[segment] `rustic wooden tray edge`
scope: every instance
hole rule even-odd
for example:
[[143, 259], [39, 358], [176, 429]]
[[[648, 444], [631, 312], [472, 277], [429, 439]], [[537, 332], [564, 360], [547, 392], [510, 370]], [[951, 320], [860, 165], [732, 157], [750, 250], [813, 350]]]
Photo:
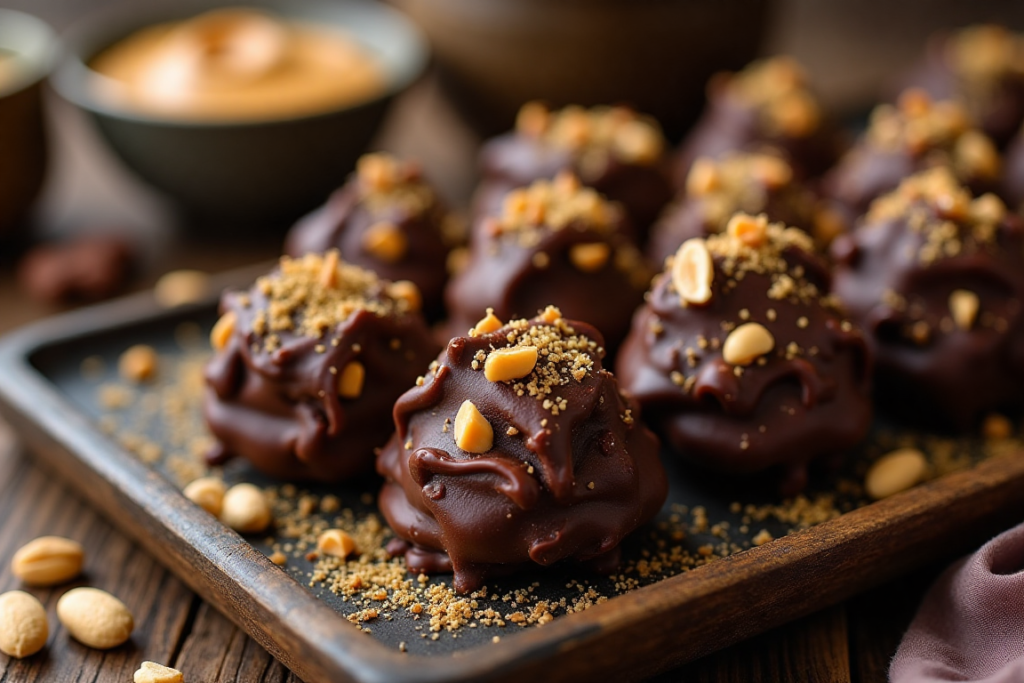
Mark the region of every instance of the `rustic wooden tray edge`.
[[[599, 671], [637, 678], [698, 657], [841, 600], [960, 547], [965, 548], [1011, 520], [1024, 518], [1024, 457], [999, 458], [847, 514], [835, 520], [615, 598], [582, 613], [560, 618], [542, 628], [513, 633], [495, 646], [479, 646], [451, 656], [428, 657], [400, 654], [361, 634], [245, 541], [184, 499], [177, 489], [104, 435], [31, 366], [30, 357], [44, 346], [167, 315], [147, 293], [56, 317], [8, 335], [0, 343], [0, 410], [34, 451], [110, 519], [305, 680], [414, 681], [522, 680], [523, 676], [566, 681]], [[760, 590], [750, 591], [751, 577], [757, 575]], [[943, 510], [941, 524], [934, 512]]]

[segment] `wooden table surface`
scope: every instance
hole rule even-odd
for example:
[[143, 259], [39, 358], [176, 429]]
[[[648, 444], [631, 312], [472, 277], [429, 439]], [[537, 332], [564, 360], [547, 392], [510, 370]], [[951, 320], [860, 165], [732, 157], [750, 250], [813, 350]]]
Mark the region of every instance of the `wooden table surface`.
[[[200, 599], [160, 565], [160, 559], [143, 552], [78, 499], [55, 475], [32, 460], [6, 425], [0, 421], [0, 592], [20, 587], [8, 564], [17, 547], [40, 535], [61, 535], [81, 541], [87, 550], [86, 569], [78, 584], [100, 587], [118, 595], [134, 612], [138, 624], [130, 642], [109, 652], [93, 651], [71, 640], [54, 616], [55, 601], [68, 587], [32, 591], [48, 607], [52, 632], [46, 650], [21, 662], [0, 654], [0, 683], [89, 681], [96, 683], [125, 683], [144, 659], [180, 668], [190, 683], [273, 682], [298, 680], [242, 631]], [[833, 683], [885, 681], [889, 661], [923, 593], [942, 567], [937, 565], [661, 676], [654, 681]], [[165, 269], [186, 267], [218, 271], [273, 256], [275, 245], [194, 247], [175, 242], [174, 218], [165, 201], [136, 182], [110, 156], [70, 108], [52, 103], [53, 133], [57, 154], [50, 181], [40, 205], [37, 230], [51, 234], [109, 227], [143, 237], [146, 276], [134, 286], [143, 287]], [[835, 102], [856, 97], [891, 67], [893, 56], [913, 52], [904, 23], [881, 26], [863, 18], [864, 2], [817, 3], [810, 0], [788, 1], [788, 21], [771, 40], [814, 64], [813, 53], [835, 43], [838, 30], [875, 34], [886, 26], [899, 39], [879, 40], [879, 48], [844, 71], [845, 78], [826, 79]], [[409, 98], [393, 115], [379, 141], [385, 146], [432, 161], [426, 165], [447, 169], [443, 191], [452, 196], [464, 195], [471, 181], [472, 139], [450, 122], [436, 93], [427, 88]], [[24, 299], [15, 286], [10, 265], [0, 258], [0, 333], [55, 311]], [[6, 5], [37, 12], [59, 27], [83, 12], [81, 0], [9, 0]], [[927, 32], [915, 24], [913, 35]], [[867, 6], [886, 4], [869, 0]]]

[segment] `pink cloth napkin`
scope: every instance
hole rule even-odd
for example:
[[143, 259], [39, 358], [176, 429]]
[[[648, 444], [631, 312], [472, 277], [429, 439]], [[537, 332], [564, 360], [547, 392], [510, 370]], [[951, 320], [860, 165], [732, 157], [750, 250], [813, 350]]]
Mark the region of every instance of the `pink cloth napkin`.
[[929, 591], [898, 649], [889, 671], [891, 683], [943, 683], [952, 681], [978, 683], [1024, 683], [1024, 524], [991, 540], [973, 555], [959, 561], [946, 571]]

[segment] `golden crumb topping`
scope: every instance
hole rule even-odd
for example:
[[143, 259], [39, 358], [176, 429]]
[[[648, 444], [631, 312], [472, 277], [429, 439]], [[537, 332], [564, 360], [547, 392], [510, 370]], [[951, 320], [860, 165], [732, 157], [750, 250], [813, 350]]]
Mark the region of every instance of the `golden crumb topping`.
[[756, 215], [766, 208], [768, 192], [778, 190], [790, 184], [793, 178], [792, 167], [784, 160], [771, 154], [743, 153], [734, 153], [719, 159], [701, 157], [695, 161], [687, 177], [686, 192], [690, 197], [701, 197], [705, 223], [714, 233], [724, 230], [729, 219], [737, 210]]
[[387, 153], [364, 154], [358, 161], [356, 175], [361, 198], [372, 210], [379, 210], [393, 206], [403, 206], [411, 215], [420, 215], [436, 203], [434, 192], [423, 180], [420, 168], [414, 163], [402, 161]]
[[579, 383], [594, 372], [594, 359], [603, 356], [605, 350], [587, 336], [578, 333], [563, 317], [559, 309], [553, 306], [549, 307], [533, 320], [522, 319], [511, 321], [500, 330], [504, 335], [506, 342], [504, 346], [492, 348], [489, 353], [480, 352], [481, 358], [474, 359], [475, 367], [486, 367], [489, 357], [507, 355], [509, 349], [532, 349], [536, 351], [536, 362], [529, 374], [508, 381], [519, 396], [528, 395], [541, 402], [544, 409], [556, 415], [567, 409], [567, 401], [558, 395], [558, 389], [573, 382]]
[[723, 290], [728, 291], [749, 272], [769, 276], [770, 287], [767, 293], [769, 298], [779, 300], [794, 298], [806, 302], [819, 299], [819, 289], [807, 279], [802, 265], [790, 265], [786, 258], [786, 252], [794, 248], [813, 254], [813, 241], [804, 231], [778, 223], [769, 223], [765, 215], [753, 216], [737, 212], [730, 221], [725, 232], [710, 236], [705, 240], [706, 247], [715, 260], [717, 268], [725, 278]]
[[897, 189], [874, 201], [867, 215], [866, 227], [893, 219], [904, 219], [910, 230], [922, 235], [923, 242], [917, 253], [919, 262], [927, 264], [941, 258], [956, 256], [965, 250], [970, 251], [994, 244], [998, 226], [1008, 213], [1005, 204], [993, 194], [986, 194], [974, 199], [969, 190], [959, 184], [947, 167], [937, 167], [906, 178]]
[[380, 316], [404, 313], [409, 307], [409, 300], [391, 284], [381, 281], [373, 272], [342, 262], [335, 249], [323, 255], [309, 254], [300, 258], [281, 257], [277, 271], [257, 279], [255, 287], [265, 298], [264, 306], [256, 311], [253, 321], [253, 332], [260, 336], [270, 351], [280, 345], [277, 333], [288, 332], [319, 339], [331, 328], [346, 320], [350, 315], [359, 310], [366, 310]]
[[570, 106], [553, 112], [540, 102], [530, 102], [522, 107], [517, 118], [516, 129], [519, 134], [542, 140], [548, 144], [584, 155], [593, 152], [603, 155], [609, 155], [625, 163], [644, 165], [653, 165], [662, 156], [666, 143], [659, 126], [654, 120], [640, 115], [628, 108], [600, 106], [588, 109], [578, 106]]
[[892, 152], [904, 150], [916, 156], [931, 150], [948, 151], [954, 170], [963, 177], [997, 179], [1001, 168], [1001, 160], [994, 144], [985, 134], [972, 127], [967, 113], [962, 104], [952, 100], [934, 102], [923, 90], [911, 89], [902, 93], [896, 106], [886, 104], [880, 105], [872, 112], [867, 138], [869, 145]]
[[753, 62], [741, 71], [733, 75], [728, 82], [729, 92], [760, 111], [760, 123], [769, 134], [793, 137], [805, 137], [812, 134], [819, 128], [822, 118], [821, 108], [816, 98], [808, 87], [808, 79], [804, 70], [796, 60], [787, 56], [780, 56]]
[[946, 46], [948, 63], [964, 80], [990, 82], [1008, 75], [1024, 75], [1024, 38], [998, 25], [976, 25], [964, 29], [953, 35]]
[[528, 187], [512, 191], [505, 198], [500, 215], [489, 230], [496, 235], [515, 234], [524, 246], [530, 246], [538, 241], [543, 230], [559, 231], [573, 223], [579, 223], [602, 232], [611, 232], [619, 214], [617, 207], [591, 188], [581, 186], [579, 179], [571, 173], [562, 173], [552, 181], [539, 179]]

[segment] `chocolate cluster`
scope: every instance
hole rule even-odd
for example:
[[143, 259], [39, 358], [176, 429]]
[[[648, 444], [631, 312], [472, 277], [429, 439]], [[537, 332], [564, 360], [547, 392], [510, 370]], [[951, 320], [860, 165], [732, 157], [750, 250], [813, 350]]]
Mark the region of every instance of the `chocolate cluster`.
[[690, 238], [722, 233], [730, 219], [737, 211], [755, 215], [764, 213], [771, 220], [799, 226], [812, 226], [816, 224], [816, 200], [813, 194], [796, 179], [789, 163], [776, 155], [748, 152], [731, 152], [716, 160], [705, 156], [697, 160], [688, 173], [684, 190], [653, 227], [647, 247], [648, 261], [659, 265]]
[[923, 90], [913, 89], [903, 93], [896, 106], [885, 104], [876, 107], [871, 115], [869, 127], [860, 140], [823, 179], [822, 190], [839, 219], [847, 229], [866, 212], [874, 199], [896, 188], [903, 179], [920, 171], [937, 166], [948, 167], [960, 181], [979, 191], [995, 189], [1000, 179], [1002, 162], [994, 143], [987, 135], [972, 126], [966, 110], [960, 103], [951, 100], [934, 102]]
[[553, 112], [541, 103], [533, 102], [525, 105], [520, 111], [514, 131], [489, 141], [481, 152], [482, 181], [476, 193], [474, 211], [476, 217], [494, 215], [500, 211], [504, 198], [509, 192], [542, 179], [552, 180], [560, 173], [569, 171], [581, 178], [583, 183], [622, 205], [636, 237], [641, 238], [671, 198], [672, 190], [663, 169], [666, 144], [657, 122], [623, 107], [596, 107], [589, 110], [575, 105]]
[[391, 409], [396, 398], [411, 385], [438, 350], [419, 311], [420, 296], [411, 283], [388, 283], [370, 272], [341, 262], [335, 249], [322, 254], [308, 254], [300, 258], [283, 257], [275, 271], [259, 279], [248, 291], [226, 293], [221, 300], [221, 316], [210, 337], [216, 353], [206, 368], [205, 419], [218, 443], [208, 457], [214, 464], [239, 455], [270, 476], [291, 480], [338, 481], [372, 469], [375, 450], [392, 434]]
[[739, 73], [717, 75], [708, 85], [708, 104], [704, 113], [683, 143], [675, 162], [676, 187], [684, 187], [691, 166], [700, 157], [717, 158], [731, 151], [771, 151], [788, 159], [801, 177], [815, 176], [823, 172], [833, 164], [841, 151], [841, 142], [833, 126], [827, 121], [820, 103], [808, 86], [808, 80], [802, 67], [790, 57], [777, 57], [754, 62]]
[[409, 569], [416, 572], [454, 572], [454, 588], [461, 593], [477, 589], [491, 576], [566, 560], [581, 561], [598, 570], [609, 571], [618, 564], [621, 539], [654, 516], [668, 495], [656, 437], [640, 422], [637, 402], [620, 392], [614, 376], [602, 367], [603, 343], [600, 333], [589, 325], [565, 319], [555, 307], [548, 307], [538, 317], [503, 323], [490, 313], [468, 336], [454, 337], [424, 377], [395, 403], [396, 433], [378, 457], [377, 471], [387, 479], [379, 496], [380, 509], [400, 540], [389, 546], [393, 553], [404, 553]]
[[415, 284], [423, 296], [425, 310], [432, 315], [440, 314], [444, 287], [447, 278], [446, 261], [450, 248], [457, 239], [454, 223], [434, 191], [426, 182], [415, 164], [400, 161], [388, 154], [370, 154], [362, 157], [352, 178], [331, 196], [326, 204], [303, 218], [293, 227], [286, 238], [285, 253], [294, 257], [337, 249], [346, 262], [368, 269], [391, 281], [409, 281]]
[[919, 87], [937, 99], [954, 99], [963, 103], [971, 119], [1002, 148], [1018, 131], [1024, 119], [1024, 37], [997, 25], [975, 25], [945, 36], [938, 36], [933, 39], [923, 60], [902, 82], [903, 87]]
[[650, 423], [662, 432], [679, 457], [708, 469], [731, 474], [750, 474], [767, 471], [779, 478], [781, 492], [792, 495], [806, 484], [809, 464], [820, 457], [839, 454], [865, 437], [871, 417], [869, 352], [862, 334], [844, 317], [829, 292], [829, 277], [806, 232], [745, 214], [736, 214], [724, 233], [686, 241], [679, 249], [662, 275], [658, 276], [619, 355], [616, 369], [624, 390], [638, 399]]
[[639, 304], [651, 275], [640, 253], [624, 231], [621, 207], [604, 199], [594, 189], [582, 187], [576, 177], [564, 173], [552, 181], [541, 180], [506, 195], [500, 214], [482, 218], [474, 229], [467, 265], [449, 284], [446, 296], [452, 335], [463, 334], [490, 309], [505, 320], [530, 316], [551, 302], [561, 308], [569, 318], [585, 320], [597, 327], [613, 349], [626, 334], [632, 313]]
[[991, 193], [975, 199], [944, 166], [910, 177], [895, 191], [876, 201], [857, 230], [832, 244], [837, 263], [835, 290], [854, 320], [863, 328], [876, 354], [878, 400], [904, 414], [962, 428], [970, 427], [984, 413], [1024, 398], [1024, 324], [1021, 307], [1024, 296], [1024, 225]]

